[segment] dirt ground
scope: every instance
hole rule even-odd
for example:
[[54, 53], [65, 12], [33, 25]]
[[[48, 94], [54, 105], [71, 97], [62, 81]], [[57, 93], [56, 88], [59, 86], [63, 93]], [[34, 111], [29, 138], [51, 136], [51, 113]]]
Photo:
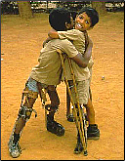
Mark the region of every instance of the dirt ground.
[[[45, 127], [45, 119], [44, 110], [41, 106], [40, 98], [38, 98], [34, 106], [38, 115], [36, 119], [33, 112], [30, 120], [29, 120], [24, 129], [20, 140], [20, 144], [22, 149], [22, 153], [19, 158], [15, 158], [14, 160], [124, 160], [124, 15], [123, 11], [118, 13], [109, 13], [106, 15], [100, 17], [100, 21], [93, 29], [89, 31], [89, 34], [92, 39], [94, 44], [93, 49], [94, 66], [93, 67], [93, 75], [91, 87], [93, 95], [93, 104], [95, 108], [96, 116], [96, 123], [98, 124], [101, 134], [99, 141], [88, 140], [88, 156], [84, 156], [83, 154], [75, 155], [73, 151], [76, 144], [76, 132], [75, 123], [71, 123], [66, 120], [66, 103], [65, 84], [62, 83], [57, 87], [61, 103], [58, 111], [55, 116], [57, 121], [61, 123], [65, 128], [65, 134], [62, 138], [48, 132]], [[41, 49], [43, 41], [47, 38], [47, 34], [50, 29], [48, 21], [48, 14], [36, 14], [34, 19], [26, 21], [21, 19], [16, 15], [12, 16], [5, 15], [1, 17], [1, 91], [1, 160], [13, 160], [9, 154], [7, 145], [15, 120], [16, 120], [21, 99], [21, 93], [24, 87], [24, 85], [33, 67], [37, 64], [37, 60]]]

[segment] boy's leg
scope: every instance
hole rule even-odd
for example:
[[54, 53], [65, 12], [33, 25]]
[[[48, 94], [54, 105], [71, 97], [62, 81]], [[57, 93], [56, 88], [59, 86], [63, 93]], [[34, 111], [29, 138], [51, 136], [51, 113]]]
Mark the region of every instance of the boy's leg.
[[92, 139], [96, 140], [94, 139], [99, 139], [100, 135], [100, 129], [99, 131], [98, 126], [99, 125], [95, 124], [95, 112], [92, 102], [92, 92], [90, 86], [92, 78], [92, 67], [93, 66], [89, 67], [90, 72], [89, 87], [89, 96], [88, 103], [85, 105], [84, 105], [86, 108], [87, 114], [87, 118], [89, 122], [89, 125], [87, 131], [87, 135], [88, 139]]
[[[18, 134], [20, 133], [25, 125], [26, 121], [28, 121], [29, 117], [30, 118], [32, 111], [33, 103], [34, 104], [36, 99], [30, 98], [28, 98], [28, 103], [29, 101], [28, 105], [26, 100], [25, 103], [24, 102], [23, 107], [27, 107], [28, 108], [24, 109], [21, 108], [18, 115], [19, 117], [19, 118], [16, 123], [15, 133]], [[26, 112], [26, 111], [24, 111], [25, 110], [31, 110], [31, 111], [27, 111], [28, 113], [29, 114], [25, 114], [25, 116], [20, 116]]]
[[57, 110], [60, 103], [59, 97], [55, 86], [51, 85], [48, 86], [48, 91], [47, 91], [51, 101], [51, 108], [49, 112], [49, 114], [52, 118], [53, 117], [54, 120], [54, 116], [56, 111]]
[[[24, 126], [25, 126], [25, 124], [30, 118], [32, 112], [32, 108], [33, 104], [35, 101], [35, 99], [31, 99], [33, 98], [29, 99], [28, 98], [29, 102], [28, 105], [27, 105], [26, 101], [23, 106], [20, 108], [17, 119], [15, 123], [13, 131], [8, 144], [10, 153], [11, 156], [15, 158], [19, 156], [21, 152], [19, 145], [19, 142], [18, 144], [20, 137], [20, 136]], [[30, 105], [31, 105], [29, 109], [29, 106], [27, 106]]]
[[88, 102], [86, 105], [84, 105], [86, 108], [87, 113], [87, 117], [89, 124], [89, 125], [87, 129], [87, 138], [90, 139], [96, 140], [99, 139], [100, 135], [100, 129], [99, 131], [98, 126], [95, 122], [95, 111], [91, 100], [89, 97]]
[[58, 109], [58, 107], [60, 103], [57, 91], [56, 92], [56, 87], [54, 86], [48, 86], [48, 93], [51, 101], [51, 105], [49, 105], [49, 114], [47, 114], [47, 130], [59, 136], [60, 136], [64, 135], [65, 131], [64, 127], [60, 124], [54, 120], [54, 116], [56, 112]]
[[[21, 152], [20, 147], [18, 141], [19, 143], [20, 136], [24, 126], [25, 126], [25, 124], [30, 118], [31, 114], [33, 110], [32, 108], [35, 101], [38, 95], [38, 93], [37, 92], [29, 91], [30, 90], [26, 87], [23, 92], [22, 96], [21, 105], [19, 110], [17, 119], [14, 126], [13, 130], [8, 143], [10, 155], [14, 158], [19, 157], [19, 156]], [[25, 96], [25, 101], [24, 99]]]
[[89, 122], [89, 124], [95, 124], [95, 111], [91, 100], [89, 97], [88, 102], [85, 106], [84, 104], [85, 108], [86, 106], [87, 118]]

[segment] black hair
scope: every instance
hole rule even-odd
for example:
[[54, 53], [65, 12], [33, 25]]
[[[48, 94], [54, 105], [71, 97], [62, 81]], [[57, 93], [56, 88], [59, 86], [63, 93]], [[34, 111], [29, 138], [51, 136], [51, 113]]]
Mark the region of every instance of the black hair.
[[98, 24], [99, 19], [99, 15], [97, 11], [93, 8], [89, 7], [83, 7], [79, 12], [78, 14], [80, 14], [84, 12], [87, 12], [85, 13], [89, 16], [87, 17], [90, 17], [91, 21], [91, 27], [93, 27], [97, 22]]
[[74, 11], [70, 11], [70, 12], [72, 16], [72, 17], [74, 21], [78, 13]]
[[50, 13], [49, 18], [49, 22], [52, 28], [56, 30], [57, 31], [65, 31], [66, 29], [65, 22], [70, 23], [71, 23], [70, 15], [71, 16], [70, 11], [68, 11], [68, 10], [64, 8], [61, 8], [57, 7], [59, 8], [54, 8]]

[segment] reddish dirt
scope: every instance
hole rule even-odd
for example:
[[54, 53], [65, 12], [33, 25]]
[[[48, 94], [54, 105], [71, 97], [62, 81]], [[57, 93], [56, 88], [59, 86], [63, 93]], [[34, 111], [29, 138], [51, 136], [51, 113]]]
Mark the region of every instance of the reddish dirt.
[[[14, 160], [100, 160], [98, 159], [107, 160], [124, 160], [124, 21], [124, 12], [118, 13], [109, 13], [106, 15], [100, 17], [100, 21], [93, 29], [89, 31], [89, 34], [92, 39], [94, 44], [93, 49], [93, 56], [94, 60], [92, 84], [91, 85], [93, 96], [93, 104], [95, 108], [96, 116], [96, 122], [99, 126], [101, 133], [100, 139], [98, 141], [88, 140], [88, 156], [84, 156], [83, 154], [78, 155], [72, 154], [76, 143], [76, 132], [75, 123], [71, 123], [66, 120], [66, 107], [65, 88], [65, 84], [61, 83], [58, 87], [59, 94], [61, 103], [58, 111], [56, 114], [56, 118], [65, 128], [65, 134], [62, 138], [48, 132], [45, 127], [45, 119], [44, 110], [41, 106], [40, 98], [38, 98], [34, 106], [38, 114], [38, 118], [34, 118], [34, 112], [24, 129], [20, 140], [20, 144], [22, 148], [22, 153], [20, 157], [15, 159]], [[47, 38], [47, 34], [50, 29], [48, 21], [48, 14], [36, 14], [35, 18], [27, 21], [21, 19], [17, 16], [8, 16], [2, 15], [1, 20], [1, 94], [1, 160], [13, 160], [9, 155], [7, 144], [15, 121], [16, 120], [21, 99], [21, 93], [24, 87], [24, 85], [30, 73], [33, 66], [37, 64], [37, 60], [41, 49], [43, 41]], [[103, 75], [106, 79], [101, 79]]]

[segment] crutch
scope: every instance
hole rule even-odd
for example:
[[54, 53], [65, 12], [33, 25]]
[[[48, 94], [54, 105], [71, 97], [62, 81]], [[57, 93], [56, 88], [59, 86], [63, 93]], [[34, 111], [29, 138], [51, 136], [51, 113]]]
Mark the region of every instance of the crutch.
[[42, 108], [44, 109], [45, 107], [45, 127], [47, 127], [47, 117], [48, 105], [45, 105], [45, 104], [47, 100], [46, 93], [47, 93], [47, 89], [45, 88], [41, 88], [41, 87], [40, 83], [37, 83], [40, 97], [41, 98]]
[[78, 94], [76, 86], [75, 78], [71, 63], [69, 58], [66, 59], [68, 59], [69, 67], [70, 65], [70, 70], [72, 77], [74, 89], [77, 102], [77, 104], [79, 116], [77, 114], [77, 110], [74, 102], [72, 97], [71, 90], [69, 86], [68, 80], [67, 80], [66, 76], [66, 72], [64, 63], [62, 54], [63, 54], [61, 50], [57, 49], [57, 54], [58, 52], [61, 60], [61, 61], [64, 74], [65, 83], [68, 90], [71, 102], [73, 106], [74, 113], [76, 121], [75, 120], [76, 126], [78, 129], [80, 136], [80, 138], [82, 142], [84, 153], [84, 154], [86, 157], [88, 153], [87, 152], [87, 132], [86, 121], [82, 111], [81, 110], [79, 102]]

